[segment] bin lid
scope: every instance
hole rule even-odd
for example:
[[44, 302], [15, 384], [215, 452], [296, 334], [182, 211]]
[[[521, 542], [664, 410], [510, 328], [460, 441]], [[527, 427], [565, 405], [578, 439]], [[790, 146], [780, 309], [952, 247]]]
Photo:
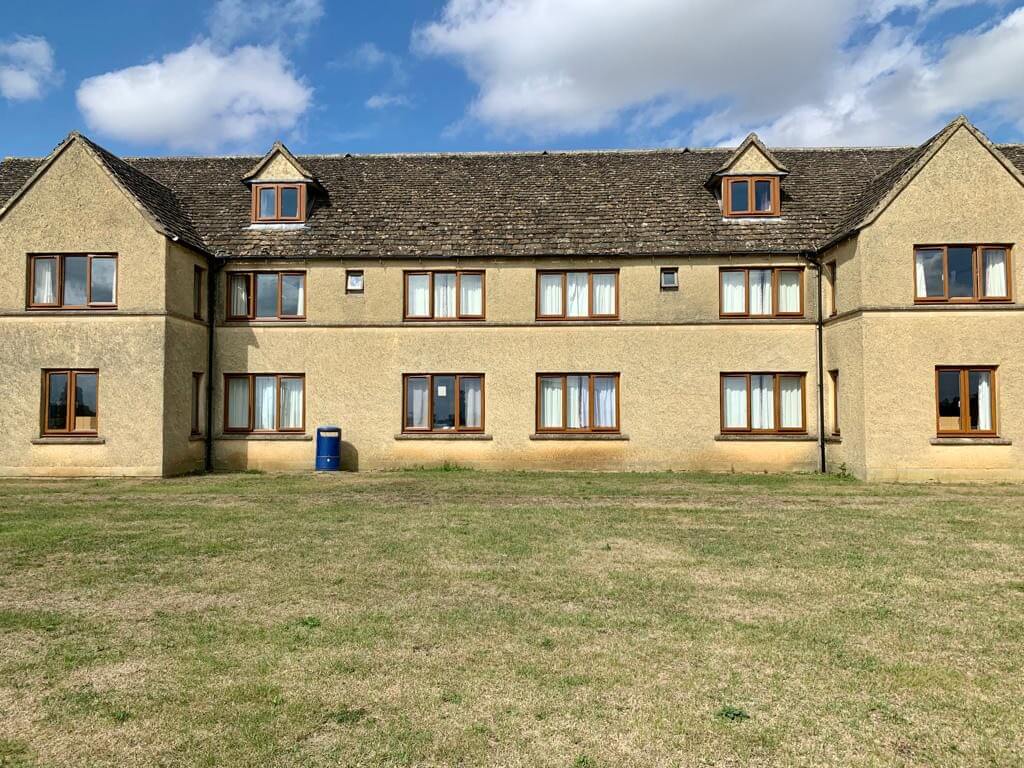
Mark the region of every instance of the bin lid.
[[322, 426], [317, 428], [317, 433], [324, 432], [328, 432], [333, 431], [340, 432], [342, 428], [335, 426]]

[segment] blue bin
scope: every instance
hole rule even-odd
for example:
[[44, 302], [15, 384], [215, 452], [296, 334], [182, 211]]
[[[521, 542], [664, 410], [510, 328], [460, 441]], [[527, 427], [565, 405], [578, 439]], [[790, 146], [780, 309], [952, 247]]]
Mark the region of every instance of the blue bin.
[[341, 428], [332, 426], [318, 427], [316, 433], [316, 460], [315, 465], [316, 471], [340, 471]]

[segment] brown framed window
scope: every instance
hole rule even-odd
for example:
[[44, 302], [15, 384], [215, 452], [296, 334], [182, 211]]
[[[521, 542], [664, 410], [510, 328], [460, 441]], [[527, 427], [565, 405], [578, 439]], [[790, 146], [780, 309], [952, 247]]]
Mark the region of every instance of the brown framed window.
[[721, 378], [721, 433], [744, 433], [767, 434], [806, 433], [806, 398], [804, 373], [722, 373]]
[[306, 193], [305, 184], [275, 184], [257, 184], [253, 185], [252, 220], [257, 223], [290, 223], [306, 221]]
[[243, 374], [224, 374], [225, 388], [224, 431], [234, 433], [259, 432], [305, 432], [305, 421], [304, 374], [247, 373]]
[[837, 316], [837, 262], [834, 261], [826, 265], [826, 279], [828, 287], [830, 307], [829, 316]]
[[939, 366], [936, 371], [937, 435], [995, 435], [997, 431], [996, 390], [996, 366], [947, 367]]
[[205, 288], [206, 270], [197, 265], [194, 268], [193, 297], [193, 304], [194, 318], [200, 320], [204, 319], [205, 315]]
[[831, 392], [831, 431], [834, 436], [840, 436], [839, 399], [839, 370], [835, 369], [829, 371], [829, 376]]
[[480, 270], [440, 271], [405, 271], [404, 276], [405, 285], [403, 315], [406, 320], [436, 320], [445, 321], [479, 319], [485, 318], [485, 272]]
[[96, 435], [98, 430], [98, 371], [94, 369], [86, 370], [64, 369], [65, 370], [44, 370], [43, 375], [42, 420], [42, 435]]
[[679, 289], [678, 267], [663, 267], [660, 271], [660, 289], [663, 291], [675, 291]]
[[484, 376], [480, 374], [405, 374], [403, 378], [403, 432], [482, 432], [484, 428]]
[[618, 432], [620, 428], [619, 386], [620, 373], [543, 373], [536, 376], [536, 428], [538, 433], [559, 432], [571, 433], [582, 432]]
[[723, 212], [726, 217], [753, 217], [778, 216], [780, 212], [780, 191], [779, 178], [775, 176], [737, 176], [723, 178]]
[[190, 433], [194, 436], [203, 435], [202, 411], [203, 397], [203, 386], [204, 374], [200, 372], [193, 372], [191, 383], [191, 407], [190, 411], [191, 415]]
[[113, 254], [39, 254], [29, 256], [28, 269], [28, 308], [33, 309], [58, 309], [117, 308], [117, 256]]
[[915, 303], [998, 302], [1012, 301], [1012, 289], [1011, 248], [1004, 245], [941, 245], [937, 246], [919, 246], [915, 248]]
[[305, 272], [296, 271], [292, 272], [227, 272], [228, 288], [227, 320], [301, 320], [305, 318]]
[[536, 319], [553, 320], [604, 319], [617, 319], [619, 315], [619, 270], [565, 271], [537, 270]]
[[748, 268], [731, 268], [720, 268], [720, 317], [802, 317], [804, 313], [804, 271], [802, 267]]
[[362, 294], [364, 291], [364, 274], [363, 270], [346, 270], [346, 294]]

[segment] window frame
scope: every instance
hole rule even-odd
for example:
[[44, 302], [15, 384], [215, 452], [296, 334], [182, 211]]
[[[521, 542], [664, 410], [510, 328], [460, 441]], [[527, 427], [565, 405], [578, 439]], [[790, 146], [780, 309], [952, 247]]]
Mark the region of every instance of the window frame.
[[[365, 271], [361, 269], [345, 269], [345, 293], [351, 295], [360, 295], [364, 293], [365, 289]], [[350, 278], [358, 275], [362, 281], [359, 289], [350, 288]]]
[[[535, 319], [539, 321], [551, 321], [582, 322], [597, 320], [620, 320], [620, 270], [616, 267], [606, 269], [576, 269], [536, 270], [535, 283]], [[588, 277], [588, 314], [584, 316], [567, 316], [568, 305], [567, 288], [567, 277], [568, 273], [586, 273]], [[611, 274], [615, 276], [615, 305], [614, 314], [597, 314], [593, 313], [594, 301], [594, 275]], [[547, 315], [541, 313], [541, 278], [548, 275], [561, 275], [561, 313]]]
[[[402, 375], [401, 414], [402, 434], [438, 434], [442, 435], [459, 434], [479, 434], [485, 432], [486, 420], [486, 388], [485, 375], [481, 373], [406, 373]], [[434, 429], [433, 424], [433, 384], [435, 377], [451, 377], [455, 378], [454, 415], [454, 427], [450, 429]], [[462, 378], [475, 378], [480, 380], [480, 427], [459, 427], [460, 411], [459, 395]], [[427, 428], [412, 427], [407, 424], [408, 410], [408, 380], [426, 378], [428, 383]]]
[[[805, 295], [805, 266], [750, 266], [748, 267], [719, 267], [719, 317], [723, 319], [746, 318], [767, 319], [804, 318], [806, 314]], [[751, 270], [758, 271], [772, 271], [772, 279], [771, 295], [772, 301], [772, 314], [750, 314], [750, 283], [749, 274]], [[723, 275], [729, 272], [744, 272], [744, 311], [737, 313], [726, 313], [724, 306]], [[779, 312], [779, 272], [795, 272], [799, 273], [800, 308], [798, 312]]]
[[[307, 397], [306, 378], [305, 373], [252, 372], [254, 373], [223, 373], [223, 431], [227, 434], [304, 434], [306, 430]], [[254, 429], [255, 417], [255, 378], [267, 378], [276, 377], [275, 401], [275, 429]], [[297, 379], [302, 381], [303, 406], [302, 411], [302, 425], [297, 428], [280, 428], [282, 407], [281, 384], [284, 379]], [[230, 407], [229, 394], [229, 380], [248, 378], [248, 428], [228, 427]]]
[[[780, 201], [781, 194], [780, 179], [775, 175], [734, 175], [723, 177], [722, 207], [723, 215], [727, 218], [762, 218], [779, 217], [781, 208]], [[756, 183], [766, 181], [771, 183], [772, 206], [769, 211], [755, 211], [756, 195]], [[748, 211], [733, 211], [732, 206], [732, 186], [739, 182], [748, 182]]]
[[[737, 434], [764, 435], [808, 435], [807, 400], [807, 373], [792, 371], [751, 371], [747, 372], [720, 372], [720, 433], [724, 435]], [[771, 429], [756, 429], [752, 428], [752, 397], [751, 376], [773, 376], [773, 422], [776, 426]], [[725, 408], [725, 379], [746, 377], [746, 403], [747, 428], [726, 427]], [[781, 413], [780, 380], [783, 376], [799, 378], [801, 383], [801, 428], [781, 428]]]
[[[431, 270], [419, 269], [417, 270], [403, 270], [403, 320], [415, 322], [440, 322], [481, 321], [486, 320], [487, 302], [486, 269], [441, 269]], [[456, 312], [454, 316], [448, 317], [436, 317], [435, 302], [434, 277], [438, 274], [455, 274], [455, 302]], [[411, 276], [428, 275], [429, 316], [409, 315], [409, 281]], [[462, 313], [461, 284], [463, 275], [479, 275], [481, 279], [481, 313], [474, 315]]]
[[[306, 306], [308, 302], [308, 287], [307, 272], [303, 270], [242, 270], [226, 272], [225, 318], [227, 322], [300, 322], [306, 320]], [[272, 316], [256, 316], [257, 299], [256, 290], [256, 276], [268, 274], [277, 276], [276, 314]], [[301, 276], [303, 280], [303, 290], [302, 313], [297, 315], [282, 315], [283, 276]], [[247, 304], [247, 312], [245, 316], [231, 314], [232, 302], [232, 281], [238, 278], [244, 278], [248, 281]]]
[[[540, 434], [621, 434], [621, 372], [538, 372], [535, 377], [535, 433]], [[568, 395], [567, 380], [569, 376], [588, 377], [588, 428], [570, 428], [566, 426], [568, 414]], [[597, 377], [614, 378], [616, 396], [615, 427], [594, 427], [594, 416], [595, 400], [594, 395], [595, 381]], [[542, 427], [541, 401], [541, 383], [543, 379], [553, 379], [562, 378], [562, 428]]]
[[[67, 253], [28, 253], [26, 307], [30, 310], [63, 310], [117, 309], [120, 288], [119, 281], [120, 264], [118, 253], [84, 253], [71, 252]], [[70, 305], [64, 303], [65, 285], [65, 260], [70, 257], [82, 257], [87, 259], [86, 276], [86, 303], [81, 305]], [[48, 304], [36, 303], [34, 299], [35, 291], [35, 264], [36, 260], [55, 260], [57, 264], [56, 282], [57, 286], [56, 301]], [[98, 259], [112, 259], [114, 263], [114, 302], [100, 302], [92, 301], [92, 282], [93, 260]]]
[[834, 317], [838, 314], [837, 303], [837, 261], [833, 261], [826, 264], [827, 274], [827, 279], [829, 287], [829, 300], [830, 304], [829, 311], [829, 317]]
[[206, 286], [205, 286], [207, 271], [204, 267], [198, 265], [194, 265], [193, 298], [193, 318], [201, 321], [205, 319], [206, 313]]
[[[306, 221], [306, 184], [301, 182], [271, 182], [253, 184], [251, 217], [253, 223], [301, 223]], [[281, 215], [281, 208], [282, 190], [291, 188], [298, 190], [297, 217], [285, 217]], [[273, 217], [261, 217], [259, 204], [260, 194], [263, 189], [275, 189], [275, 213]]]
[[[679, 267], [661, 267], [659, 275], [659, 289], [664, 292], [679, 291]], [[674, 284], [670, 285], [665, 285], [665, 279], [666, 275], [672, 275], [674, 278]]]
[[841, 430], [839, 404], [839, 369], [832, 369], [828, 371], [831, 390], [831, 406], [832, 406], [830, 431], [832, 436], [838, 437], [841, 436]]
[[[941, 365], [935, 367], [935, 393], [936, 437], [998, 437], [998, 390], [997, 377], [998, 365], [971, 365], [965, 366]], [[991, 420], [992, 428], [988, 430], [970, 430], [970, 398], [969, 377], [972, 372], [989, 372], [991, 385]], [[960, 373], [960, 428], [956, 430], [941, 430], [939, 380], [941, 372], [956, 372]], [[963, 407], [966, 400], [967, 408]], [[963, 397], [966, 391], [967, 397]]]
[[[995, 243], [960, 244], [952, 243], [932, 245], [920, 244], [914, 246], [911, 267], [913, 282], [914, 303], [919, 305], [936, 304], [970, 304], [1013, 303], [1013, 265], [1012, 245]], [[918, 252], [929, 250], [943, 250], [943, 279], [944, 295], [940, 297], [920, 297], [917, 293], [917, 277], [916, 268]], [[949, 297], [949, 286], [948, 251], [951, 248], [973, 248], [972, 259], [973, 297]], [[997, 249], [1005, 251], [1006, 296], [990, 297], [983, 296], [982, 272], [983, 264], [983, 252], [987, 249]]]
[[204, 435], [204, 426], [202, 418], [203, 392], [203, 382], [205, 374], [201, 372], [193, 372], [191, 381], [192, 391], [191, 389], [192, 400], [190, 410], [190, 436], [195, 437]]
[[[42, 372], [42, 393], [40, 435], [44, 437], [53, 436], [57, 437], [90, 436], [98, 435], [100, 426], [99, 409], [100, 398], [99, 389], [99, 368], [44, 368]], [[92, 430], [77, 430], [73, 428], [76, 399], [72, 395], [75, 391], [75, 382], [79, 374], [95, 375], [96, 379], [96, 428]], [[48, 428], [48, 409], [50, 390], [50, 376], [64, 374], [68, 376], [67, 390], [69, 394], [66, 406], [65, 416], [67, 428], [63, 430], [52, 430]]]

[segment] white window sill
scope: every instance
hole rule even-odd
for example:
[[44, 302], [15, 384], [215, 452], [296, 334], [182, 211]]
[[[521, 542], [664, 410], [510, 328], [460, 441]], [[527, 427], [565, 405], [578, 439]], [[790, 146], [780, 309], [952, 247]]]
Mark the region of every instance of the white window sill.
[[80, 436], [71, 435], [67, 436], [45, 436], [30, 440], [33, 445], [101, 445], [106, 443], [105, 438], [94, 436]]
[[1009, 446], [1013, 444], [1011, 439], [995, 437], [936, 437], [930, 439], [930, 444], [937, 446], [991, 445], [998, 446]]
[[493, 440], [493, 435], [482, 433], [462, 433], [454, 432], [450, 433], [426, 432], [421, 433], [399, 433], [394, 436], [394, 440], [448, 440], [489, 441]]
[[307, 229], [307, 225], [304, 223], [254, 223], [248, 226], [248, 230], [265, 231], [294, 231]]

